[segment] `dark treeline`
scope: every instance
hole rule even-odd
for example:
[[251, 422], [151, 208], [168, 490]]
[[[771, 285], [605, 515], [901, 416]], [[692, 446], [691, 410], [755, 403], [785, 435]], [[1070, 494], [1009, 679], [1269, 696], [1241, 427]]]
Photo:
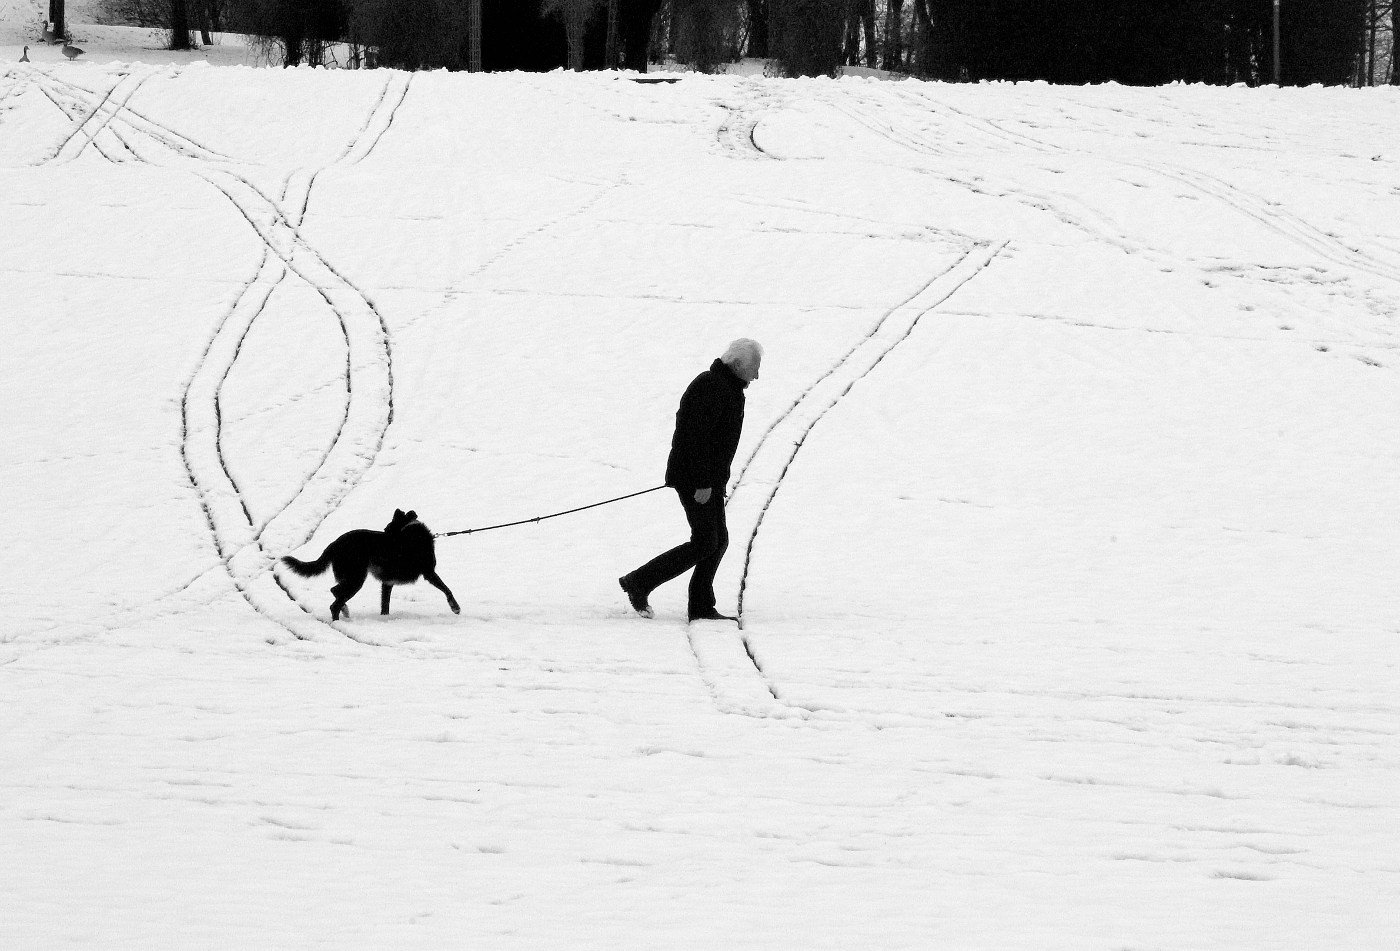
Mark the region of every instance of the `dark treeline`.
[[[1116, 81], [1133, 84], [1156, 84], [1174, 81], [1221, 83], [1273, 81], [1273, 0], [1036, 0], [914, 0], [917, 28], [915, 40], [930, 75], [948, 79], [1040, 79], [1065, 83]], [[1287, 84], [1350, 82], [1360, 48], [1368, 0], [1281, 0], [1281, 81]]]
[[[409, 69], [469, 69], [472, 45], [471, 0], [227, 0], [226, 29], [267, 37], [282, 45], [285, 63], [317, 62], [326, 43], [338, 40], [369, 49], [369, 61], [377, 65]], [[480, 68], [490, 71], [520, 70], [547, 71], [570, 63], [566, 17], [550, 11], [550, 0], [480, 0]], [[614, 66], [646, 70], [654, 17], [663, 0], [616, 0], [612, 15]], [[605, 68], [608, 49], [609, 0], [585, 0], [575, 6], [584, 9], [583, 67], [592, 69]], [[170, 0], [177, 5], [200, 0]]]
[[[780, 41], [777, 25], [787, 9], [830, 22], [822, 34], [822, 52], [839, 44], [839, 64], [870, 66], [946, 80], [1039, 80], [1075, 84], [1114, 81], [1127, 84], [1159, 84], [1173, 81], [1258, 84], [1275, 81], [1275, 0], [745, 0], [751, 11], [763, 10], [770, 26], [764, 55], [783, 55], [771, 47]], [[1400, 11], [1394, 0], [1279, 0], [1277, 78], [1286, 85], [1400, 82], [1392, 63], [1391, 41]]]
[[[1274, 0], [145, 0], [199, 11], [217, 3], [225, 28], [271, 37], [281, 47], [286, 63], [319, 62], [328, 42], [347, 42], [371, 64], [408, 68], [473, 69], [473, 54], [485, 70], [625, 67], [642, 71], [666, 55], [706, 71], [745, 55], [769, 59], [774, 72], [789, 75], [832, 74], [852, 64], [953, 81], [1036, 80], [1073, 84], [1113, 81], [1129, 84], [1273, 82], [1275, 73]], [[1392, 67], [1389, 38], [1396, 13], [1393, 0], [1280, 0], [1278, 78], [1289, 85], [1400, 81]]]

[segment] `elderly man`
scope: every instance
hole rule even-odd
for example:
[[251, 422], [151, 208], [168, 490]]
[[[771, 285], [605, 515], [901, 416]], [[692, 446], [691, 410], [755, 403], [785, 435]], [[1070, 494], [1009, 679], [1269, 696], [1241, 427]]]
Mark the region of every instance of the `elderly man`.
[[736, 620], [717, 611], [713, 582], [729, 541], [725, 517], [725, 494], [743, 423], [746, 386], [758, 378], [763, 349], [755, 340], [743, 338], [733, 341], [723, 355], [692, 381], [681, 398], [666, 473], [666, 485], [676, 490], [691, 530], [691, 539], [618, 579], [636, 613], [649, 618], [654, 616], [648, 596], [657, 587], [693, 568], [689, 584], [688, 620]]

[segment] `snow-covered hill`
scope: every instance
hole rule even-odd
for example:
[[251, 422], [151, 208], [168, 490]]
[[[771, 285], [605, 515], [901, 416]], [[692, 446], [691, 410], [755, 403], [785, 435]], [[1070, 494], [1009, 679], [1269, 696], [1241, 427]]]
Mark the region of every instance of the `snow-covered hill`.
[[9, 44], [13, 42], [33, 42], [38, 36], [48, 16], [48, 4], [39, 0], [0, 0], [0, 43]]
[[[1391, 90], [1134, 89], [706, 78], [649, 86], [611, 75], [452, 75], [41, 62], [0, 68], [0, 439], [7, 532], [0, 582], [0, 948], [1392, 948], [1400, 921], [1400, 702], [1395, 693], [1400, 564], [1400, 365], [1394, 316], [1400, 296], [1400, 99]], [[663, 492], [524, 527], [440, 539], [439, 570], [464, 606], [460, 618], [426, 585], [399, 590], [387, 620], [369, 589], [332, 625], [328, 581], [278, 577], [271, 564], [412, 507], [438, 532], [530, 518], [658, 485], [678, 394], [733, 336], [765, 343], [730, 495], [731, 548], [720, 578], [721, 608], [743, 607], [743, 629], [684, 624], [682, 586], [659, 589], [652, 622], [629, 613], [615, 578], [684, 536], [680, 508]]]

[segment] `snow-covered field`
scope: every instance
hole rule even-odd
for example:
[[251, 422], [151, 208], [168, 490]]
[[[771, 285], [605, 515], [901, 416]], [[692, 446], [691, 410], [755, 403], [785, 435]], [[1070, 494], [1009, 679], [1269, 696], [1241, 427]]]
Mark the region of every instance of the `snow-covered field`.
[[[0, 571], [0, 948], [1393, 949], [1400, 945], [1400, 429], [1400, 97], [1394, 91], [1076, 88], [693, 77], [657, 86], [608, 75], [456, 75], [46, 61], [19, 65], [17, 46], [0, 46], [0, 473], [7, 527]], [[743, 628], [685, 624], [683, 584], [658, 590], [651, 622], [629, 613], [615, 578], [684, 536], [680, 507], [663, 492], [524, 527], [440, 539], [439, 570], [464, 606], [457, 617], [427, 584], [399, 590], [386, 620], [371, 584], [352, 603], [353, 621], [328, 623], [329, 580], [275, 579], [271, 563], [412, 507], [440, 533], [532, 517], [658, 485], [678, 393], [735, 336], [766, 344], [728, 504], [733, 542], [720, 579], [721, 609], [743, 604]]]

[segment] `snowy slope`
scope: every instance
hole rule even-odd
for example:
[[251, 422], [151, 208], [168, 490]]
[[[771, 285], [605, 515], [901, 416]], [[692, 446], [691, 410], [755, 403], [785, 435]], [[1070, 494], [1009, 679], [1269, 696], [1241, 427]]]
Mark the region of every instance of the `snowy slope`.
[[39, 0], [0, 0], [0, 43], [35, 43], [48, 16], [48, 4]]
[[[0, 577], [0, 948], [1393, 948], [1400, 929], [1400, 704], [1395, 693], [1400, 564], [1400, 364], [1393, 316], [1400, 296], [1400, 99], [1391, 91], [1095, 88], [702, 78], [653, 87], [606, 75], [483, 76], [79, 63], [8, 64], [0, 73], [0, 401], [8, 543]], [[731, 550], [720, 577], [721, 607], [743, 606], [743, 629], [684, 624], [681, 585], [659, 589], [653, 622], [628, 613], [615, 577], [683, 537], [679, 507], [662, 492], [531, 526], [439, 540], [439, 570], [464, 606], [459, 618], [428, 585], [398, 590], [387, 620], [369, 589], [332, 625], [327, 580], [283, 577], [271, 565], [410, 507], [441, 532], [536, 516], [657, 485], [679, 390], [735, 335], [766, 344], [730, 491]]]
[[[212, 65], [261, 65], [266, 58], [241, 35], [216, 33], [211, 36], [212, 44], [181, 52], [168, 50], [170, 34], [167, 30], [103, 25], [104, 13], [100, 0], [70, 0], [65, 5], [65, 21], [70, 39], [82, 52], [78, 62], [84, 64], [138, 63], [184, 65], [192, 63], [208, 63]], [[49, 4], [44, 0], [0, 0], [0, 63], [18, 63], [27, 45], [29, 61], [38, 66], [49, 66], [67, 62], [58, 45], [45, 44], [41, 32], [48, 26]]]

